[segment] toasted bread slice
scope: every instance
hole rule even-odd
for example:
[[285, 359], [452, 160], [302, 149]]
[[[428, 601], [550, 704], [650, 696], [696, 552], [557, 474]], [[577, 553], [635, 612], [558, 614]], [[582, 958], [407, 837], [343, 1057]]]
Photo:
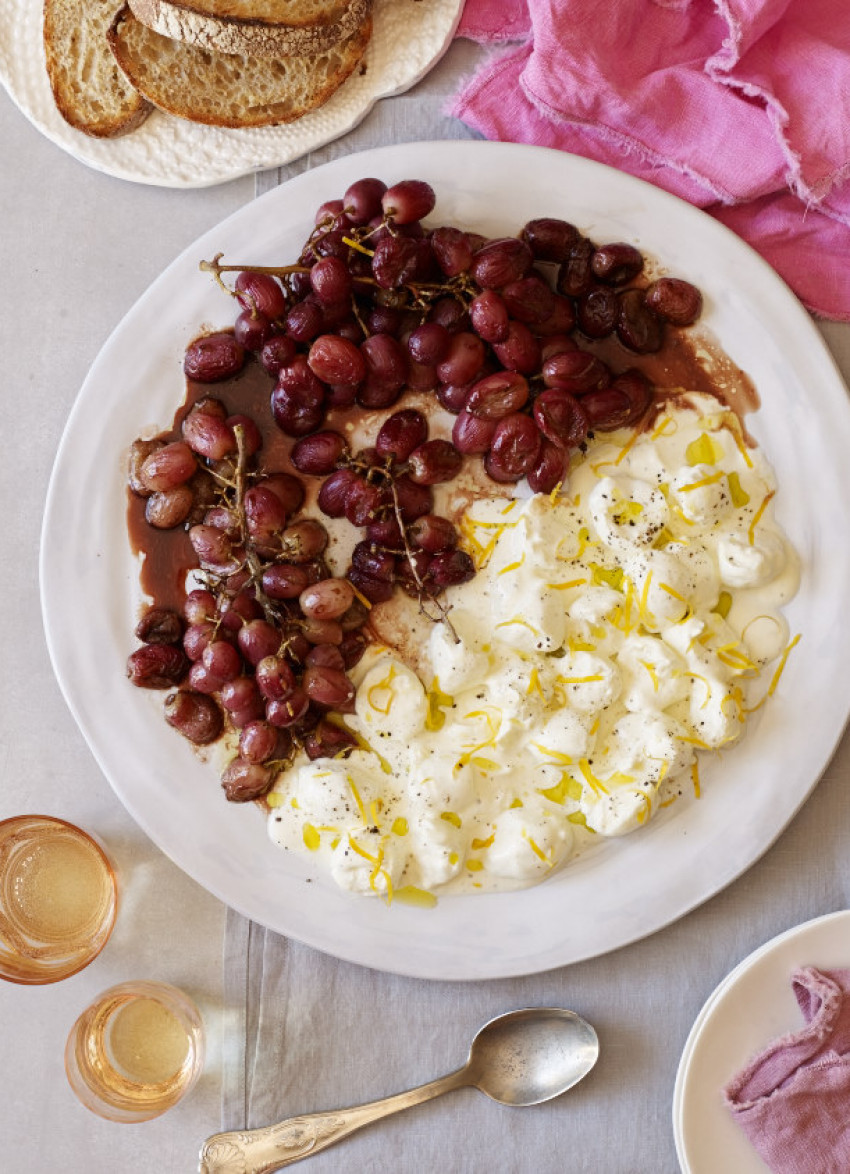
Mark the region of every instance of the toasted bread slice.
[[122, 73], [109, 49], [106, 35], [116, 11], [116, 0], [44, 0], [43, 15], [43, 38], [47, 71], [57, 108], [67, 123], [88, 135], [103, 138], [114, 137], [135, 130], [152, 110], [150, 103], [135, 90]]
[[274, 57], [322, 53], [359, 30], [370, 15], [373, 0], [218, 0], [129, 0], [129, 5], [135, 17], [154, 31], [177, 40], [222, 52]]
[[325, 102], [353, 72], [366, 49], [371, 35], [371, 17], [353, 34], [322, 54], [273, 58], [214, 52], [165, 37], [135, 19], [126, 4], [117, 14], [107, 35], [114, 56], [131, 85], [158, 108], [178, 117], [205, 124], [233, 128], [277, 125], [294, 121]]

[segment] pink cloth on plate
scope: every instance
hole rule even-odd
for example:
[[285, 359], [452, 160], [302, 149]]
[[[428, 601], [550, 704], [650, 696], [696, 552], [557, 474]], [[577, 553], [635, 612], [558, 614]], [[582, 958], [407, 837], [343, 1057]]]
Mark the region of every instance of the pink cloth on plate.
[[822, 972], [810, 967], [797, 970], [792, 976], [793, 989], [807, 1025], [799, 1031], [776, 1040], [729, 1082], [724, 1091], [725, 1101], [747, 1136], [774, 1174], [846, 1174], [850, 1169], [850, 969]]
[[594, 0], [468, 0], [457, 34], [490, 43], [511, 38], [521, 44], [490, 59], [455, 99], [450, 112], [490, 139], [533, 143], [593, 158], [643, 178], [705, 209], [743, 237], [773, 265], [810, 309], [826, 317], [850, 320], [850, 27], [845, 0], [640, 0], [604, 5]]

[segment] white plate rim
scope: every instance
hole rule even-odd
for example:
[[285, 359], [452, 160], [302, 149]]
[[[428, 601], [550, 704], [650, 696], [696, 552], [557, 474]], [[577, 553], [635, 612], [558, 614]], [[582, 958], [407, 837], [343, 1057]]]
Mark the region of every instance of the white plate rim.
[[[550, 894], [538, 902], [548, 909], [553, 899], [549, 891], [556, 878], [526, 893], [453, 898], [450, 909], [439, 915], [451, 938], [461, 924], [469, 939], [450, 950], [417, 911], [401, 910], [391, 932], [370, 913], [360, 912], [374, 902], [335, 906], [334, 918], [350, 915], [356, 927], [342, 938], [306, 923], [302, 916], [282, 916], [231, 890], [209, 859], [193, 856], [125, 786], [114, 746], [105, 744], [91, 718], [91, 705], [80, 694], [79, 671], [91, 653], [62, 623], [62, 601], [57, 585], [67, 570], [60, 557], [80, 560], [79, 552], [66, 550], [73, 476], [88, 477], [88, 463], [72, 448], [81, 431], [97, 425], [98, 382], [124, 352], [139, 358], [138, 340], [131, 339], [134, 324], [175, 282], [193, 276], [198, 258], [218, 251], [216, 242], [245, 234], [249, 224], [285, 202], [320, 201], [359, 174], [422, 175], [436, 183], [454, 181], [453, 211], [477, 221], [484, 215], [474, 187], [496, 176], [523, 174], [536, 191], [523, 197], [522, 206], [547, 200], [550, 213], [556, 181], [591, 187], [594, 198], [592, 220], [613, 225], [651, 210], [668, 237], [673, 226], [682, 224], [714, 256], [729, 255], [745, 275], [743, 287], [759, 292], [758, 314], [766, 313], [803, 344], [784, 360], [814, 376], [829, 408], [829, 421], [815, 417], [817, 439], [826, 444], [850, 443], [850, 412], [843, 383], [813, 323], [786, 286], [750, 248], [711, 218], [652, 186], [596, 163], [543, 148], [481, 142], [441, 142], [396, 145], [348, 156], [298, 177], [239, 210], [183, 251], [125, 316], [96, 359], [69, 416], [48, 491], [40, 560], [41, 597], [48, 647], [62, 691], [101, 768], [135, 819], [161, 848], [202, 885], [247, 916], [334, 955], [375, 968], [426, 978], [472, 980], [538, 972], [598, 955], [648, 935], [680, 917], [730, 883], [767, 850], [807, 798], [835, 750], [847, 720], [847, 706], [828, 697], [819, 717], [827, 725], [796, 793], [784, 796], [781, 812], [758, 809], [763, 821], [756, 843], [735, 833], [724, 838], [725, 859], [702, 865], [698, 859], [676, 894], [663, 896], [660, 908], [641, 906], [625, 925], [626, 910], [596, 909], [603, 922], [592, 926], [579, 916], [576, 932], [559, 927], [554, 940], [536, 941], [527, 921], [528, 894]], [[616, 846], [623, 856], [618, 875], [643, 865], [659, 830], [654, 824], [637, 836]], [[690, 847], [682, 842], [692, 828], [685, 813], [664, 825], [665, 846], [679, 861]], [[780, 734], [790, 715], [780, 691], [758, 726]], [[481, 924], [495, 919], [512, 927], [509, 945], [482, 940]], [[201, 321], [168, 328], [173, 362]], [[708, 317], [746, 314], [749, 303], [734, 297], [730, 306], [719, 306]], [[829, 575], [817, 564], [816, 587], [832, 608]], [[569, 876], [577, 892], [586, 893], [588, 868], [578, 864]], [[735, 752], [750, 764], [754, 749], [751, 735]], [[457, 914], [460, 904], [476, 901], [477, 914]], [[835, 475], [850, 488], [849, 471], [836, 464]], [[839, 633], [830, 654], [850, 643], [850, 637]], [[495, 198], [486, 216], [506, 216]], [[634, 239], [641, 244], [651, 235], [646, 224]], [[243, 828], [245, 812], [234, 813], [234, 829]], [[86, 566], [86, 588], [98, 582]], [[154, 421], [138, 419], [133, 434]], [[789, 666], [784, 680], [795, 680], [795, 667]], [[121, 604], [108, 599], [104, 605], [114, 611]], [[699, 817], [707, 819], [708, 802]]]
[[[693, 1067], [701, 1045], [715, 1026], [718, 1018], [729, 1013], [727, 1005], [744, 978], [755, 971], [782, 966], [782, 989], [779, 993], [789, 1005], [794, 1002], [790, 980], [793, 967], [806, 965], [827, 969], [850, 964], [850, 910], [836, 910], [787, 929], [754, 950], [725, 976], [707, 999], [694, 1022], [682, 1052], [674, 1086], [672, 1117], [677, 1156], [683, 1174], [710, 1174], [693, 1167], [689, 1153], [684, 1116], [693, 1078]], [[768, 1168], [744, 1139], [730, 1115], [723, 1119], [732, 1131], [731, 1135], [741, 1142], [741, 1152], [735, 1155], [735, 1174], [760, 1174]], [[843, 962], [824, 962], [819, 957], [820, 943], [827, 935], [831, 936], [845, 928], [847, 943]], [[726, 1079], [731, 1079], [755, 1052], [739, 1046], [736, 1055], [729, 1057], [729, 1068]], [[799, 1011], [794, 1021], [787, 1024], [785, 1030], [790, 1031], [803, 1025]], [[752, 1170], [741, 1166], [742, 1155], [752, 1157]], [[760, 1046], [766, 1048], [777, 1033], [773, 1032], [762, 1039]], [[711, 1156], [712, 1164], [723, 1158], [715, 1149]], [[712, 1134], [716, 1145], [723, 1137], [715, 1129]], [[804, 956], [799, 951], [805, 947], [812, 951]], [[765, 992], [768, 1003], [773, 992]], [[792, 961], [789, 956], [794, 953], [797, 957]]]

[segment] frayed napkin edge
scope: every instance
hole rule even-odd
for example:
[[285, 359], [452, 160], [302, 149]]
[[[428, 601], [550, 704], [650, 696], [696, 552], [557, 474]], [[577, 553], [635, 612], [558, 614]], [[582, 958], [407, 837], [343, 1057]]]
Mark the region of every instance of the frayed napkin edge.
[[839, 1066], [850, 1066], [850, 1058], [834, 1052], [827, 1053], [812, 1065], [801, 1064], [785, 1081], [753, 1100], [738, 1100], [741, 1090], [770, 1057], [787, 1047], [810, 1043], [816, 1047], [828, 1038], [845, 994], [834, 980], [813, 967], [795, 969], [791, 977], [792, 985], [799, 982], [808, 987], [815, 987], [822, 1000], [820, 1008], [809, 1023], [777, 1039], [751, 1060], [723, 1089], [723, 1101], [733, 1113], [739, 1114], [765, 1104], [779, 1092], [791, 1090], [802, 1073]]

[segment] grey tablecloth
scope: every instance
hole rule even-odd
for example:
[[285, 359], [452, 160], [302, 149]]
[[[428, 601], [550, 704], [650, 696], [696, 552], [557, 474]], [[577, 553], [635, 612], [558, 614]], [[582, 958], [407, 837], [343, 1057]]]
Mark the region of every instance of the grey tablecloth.
[[[673, 1087], [679, 1057], [694, 1017], [718, 981], [756, 946], [797, 923], [846, 906], [850, 897], [850, 868], [843, 865], [839, 847], [850, 823], [845, 795], [850, 775], [850, 746], [846, 742], [809, 804], [784, 836], [744, 878], [678, 924], [608, 956], [537, 976], [475, 984], [425, 982], [378, 973], [336, 960], [278, 936], [229, 911], [226, 924], [225, 967], [229, 1046], [224, 1076], [222, 1128], [254, 1127], [302, 1113], [354, 1104], [408, 1088], [460, 1066], [476, 1029], [492, 1015], [518, 1006], [563, 1004], [592, 1020], [601, 1038], [601, 1059], [591, 1076], [560, 1100], [530, 1109], [506, 1109], [467, 1089], [374, 1126], [308, 1161], [315, 1173], [350, 1168], [369, 1172], [479, 1174], [556, 1174], [664, 1174], [678, 1170], [671, 1123]], [[465, 127], [442, 114], [446, 98], [481, 53], [468, 43], [456, 43], [439, 67], [411, 93], [380, 103], [356, 131], [291, 166], [257, 177], [257, 194], [297, 173], [344, 154], [392, 142], [472, 137]], [[847, 374], [850, 353], [838, 358]]]

